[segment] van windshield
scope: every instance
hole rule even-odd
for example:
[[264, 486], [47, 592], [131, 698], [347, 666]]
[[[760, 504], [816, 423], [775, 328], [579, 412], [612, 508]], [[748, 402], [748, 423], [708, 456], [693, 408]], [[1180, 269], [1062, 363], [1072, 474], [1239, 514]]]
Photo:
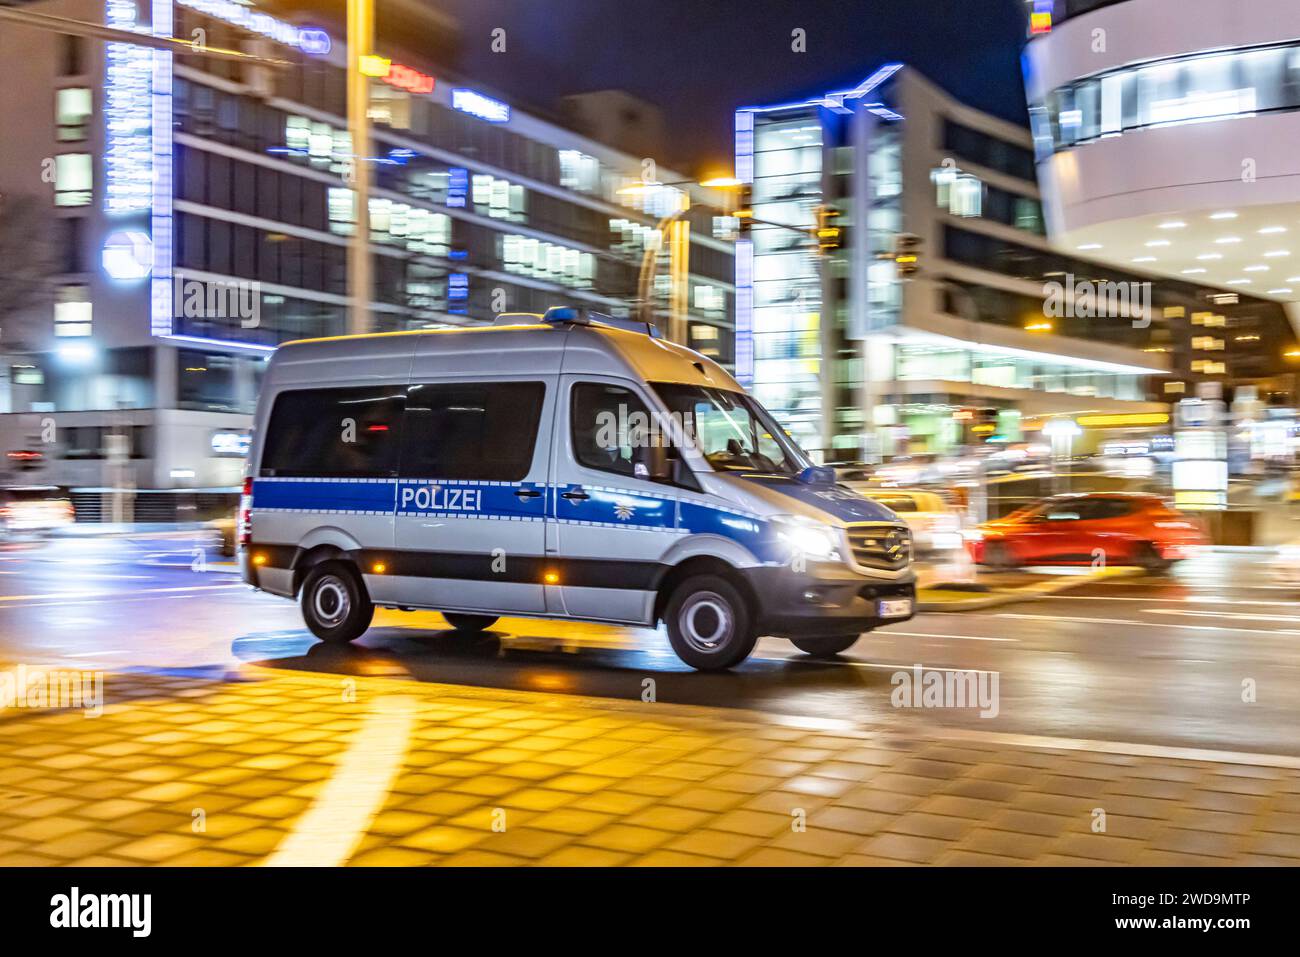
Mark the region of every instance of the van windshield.
[[691, 437], [711, 466], [719, 471], [741, 471], [788, 475], [795, 475], [812, 464], [807, 456], [785, 433], [755, 400], [743, 393], [676, 383], [651, 383], [654, 389], [674, 419], [680, 420], [686, 435]]

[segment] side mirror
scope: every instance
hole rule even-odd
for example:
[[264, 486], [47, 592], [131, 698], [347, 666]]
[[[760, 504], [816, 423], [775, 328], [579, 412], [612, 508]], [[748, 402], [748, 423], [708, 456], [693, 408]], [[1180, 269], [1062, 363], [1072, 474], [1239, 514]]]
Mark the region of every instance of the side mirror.
[[836, 485], [836, 474], [833, 467], [825, 466], [809, 466], [798, 474], [797, 479], [800, 483], [811, 485]]

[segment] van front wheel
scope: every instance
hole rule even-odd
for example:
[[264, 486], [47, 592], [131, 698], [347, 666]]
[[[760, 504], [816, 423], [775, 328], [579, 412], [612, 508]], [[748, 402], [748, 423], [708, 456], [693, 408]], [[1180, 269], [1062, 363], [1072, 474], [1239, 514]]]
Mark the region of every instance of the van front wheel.
[[860, 634], [808, 637], [790, 639], [796, 648], [808, 655], [818, 658], [829, 658], [846, 651], [858, 641]]
[[686, 579], [673, 592], [664, 611], [664, 619], [673, 650], [685, 663], [698, 670], [717, 670], [729, 668], [743, 661], [751, 652], [757, 639], [752, 613], [743, 596], [730, 582], [719, 576], [703, 575]]
[[304, 582], [301, 593], [301, 606], [304, 619], [311, 632], [323, 641], [334, 643], [346, 643], [360, 637], [368, 628], [373, 618], [374, 608], [360, 576], [350, 564], [338, 561], [328, 561], [313, 567]]

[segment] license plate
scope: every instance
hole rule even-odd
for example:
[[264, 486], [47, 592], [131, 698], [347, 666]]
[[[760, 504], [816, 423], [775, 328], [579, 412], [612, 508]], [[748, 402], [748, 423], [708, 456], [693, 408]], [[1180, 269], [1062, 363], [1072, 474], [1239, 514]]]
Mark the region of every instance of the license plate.
[[906, 599], [883, 600], [879, 601], [879, 618], [891, 618], [906, 617], [912, 615], [912, 599]]

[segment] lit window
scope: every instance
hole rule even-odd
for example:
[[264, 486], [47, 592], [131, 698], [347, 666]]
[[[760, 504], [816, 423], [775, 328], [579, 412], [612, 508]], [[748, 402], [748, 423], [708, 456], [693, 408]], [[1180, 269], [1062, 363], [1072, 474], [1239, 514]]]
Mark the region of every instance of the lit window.
[[600, 169], [598, 160], [592, 157], [575, 150], [560, 150], [558, 153], [560, 165], [560, 185], [566, 188], [591, 193], [596, 192], [600, 185]]
[[694, 296], [694, 308], [704, 313], [720, 312], [724, 310], [726, 305], [725, 294], [719, 287], [701, 284], [694, 286], [693, 292]]
[[76, 87], [59, 89], [56, 94], [56, 109], [57, 139], [61, 141], [73, 141], [84, 140], [87, 135], [88, 120], [92, 113], [92, 100], [90, 88]]
[[354, 193], [351, 189], [343, 187], [330, 187], [327, 193], [327, 203], [330, 231], [342, 235], [348, 235], [352, 234], [355, 215]]
[[54, 308], [55, 335], [59, 337], [85, 337], [92, 335], [92, 305], [90, 301], [87, 287], [83, 285], [71, 285], [60, 287]]
[[92, 197], [93, 168], [91, 154], [81, 153], [58, 154], [55, 159], [55, 204], [61, 206], [71, 206], [90, 205]]

